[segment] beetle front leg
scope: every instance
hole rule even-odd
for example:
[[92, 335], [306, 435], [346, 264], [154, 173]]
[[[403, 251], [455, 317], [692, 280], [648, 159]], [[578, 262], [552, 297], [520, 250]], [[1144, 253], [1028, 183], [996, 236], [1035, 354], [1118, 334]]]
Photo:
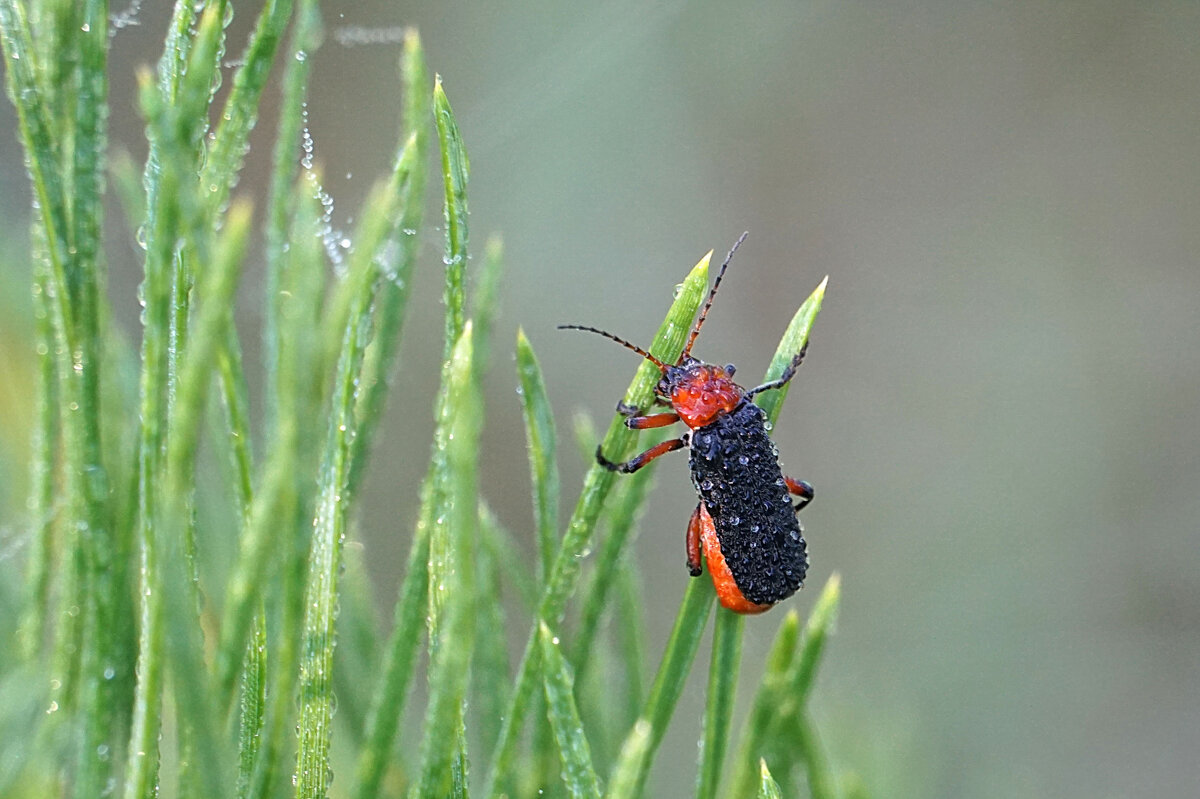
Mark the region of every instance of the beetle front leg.
[[746, 392], [746, 398], [751, 398], [756, 395], [768, 390], [780, 388], [787, 384], [795, 375], [806, 354], [808, 344], [807, 340], [799, 352], [794, 356], [792, 360], [778, 379], [760, 385]]
[[624, 463], [614, 463], [605, 458], [602, 452], [602, 445], [598, 446], [596, 453], [597, 462], [606, 469], [627, 474], [635, 472], [656, 458], [667, 453], [686, 447], [686, 441], [682, 438], [667, 440], [654, 446]]
[[802, 508], [811, 502], [814, 496], [814, 490], [812, 485], [806, 481], [800, 480], [785, 476], [784, 479], [790, 493], [801, 498], [794, 506], [794, 510], [798, 512]]
[[686, 538], [686, 553], [689, 572], [692, 577], [698, 576], [702, 573], [701, 562], [701, 504], [697, 504], [688, 524]]

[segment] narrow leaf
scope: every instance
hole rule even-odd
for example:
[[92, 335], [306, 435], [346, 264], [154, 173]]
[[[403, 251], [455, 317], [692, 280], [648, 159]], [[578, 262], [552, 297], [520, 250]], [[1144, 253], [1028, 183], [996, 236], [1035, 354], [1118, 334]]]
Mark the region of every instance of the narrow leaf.
[[574, 700], [574, 678], [558, 646], [558, 640], [543, 622], [539, 629], [544, 678], [543, 682], [549, 719], [557, 743], [562, 765], [562, 780], [573, 798], [600, 797], [600, 790], [598, 780], [593, 768], [590, 750]]
[[524, 331], [519, 328], [516, 353], [521, 402], [524, 414], [534, 500], [534, 514], [542, 583], [548, 578], [552, 560], [556, 548], [559, 483], [554, 422], [539, 364]]

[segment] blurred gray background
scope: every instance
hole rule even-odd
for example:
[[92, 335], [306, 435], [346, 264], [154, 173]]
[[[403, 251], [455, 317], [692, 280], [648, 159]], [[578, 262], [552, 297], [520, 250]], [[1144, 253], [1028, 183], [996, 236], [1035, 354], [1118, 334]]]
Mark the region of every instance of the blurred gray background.
[[[558, 322], [595, 324], [646, 344], [685, 273], [711, 247], [721, 255], [744, 229], [751, 229], [697, 350], [701, 358], [738, 364], [748, 383], [761, 374], [792, 312], [827, 273], [827, 302], [775, 435], [787, 470], [816, 484], [818, 498], [804, 514], [812, 560], [809, 588], [787, 604], [805, 612], [832, 571], [843, 574], [843, 610], [819, 682], [817, 716], [836, 764], [860, 771], [877, 797], [1100, 797], [1200, 795], [1200, 555], [1197, 551], [1200, 472], [1200, 223], [1200, 5], [1193, 2], [861, 3], [628, 3], [569, 9], [558, 3], [326, 3], [327, 41], [315, 58], [309, 110], [312, 135], [343, 227], [394, 151], [399, 103], [395, 43], [398, 25], [417, 25], [454, 106], [471, 156], [472, 241], [477, 260], [488, 232], [503, 232], [508, 270], [489, 386], [483, 488], [504, 522], [528, 542], [532, 515], [511, 342], [521, 324], [539, 353], [558, 418], [566, 518], [585, 468], [571, 441], [570, 416], [578, 408], [606, 421], [637, 360], [606, 341], [553, 330]], [[403, 357], [410, 374], [397, 392], [366, 496], [362, 530], [382, 605], [390, 607], [424, 466], [440, 336], [440, 232], [429, 228]], [[686, 581], [682, 533], [694, 500], [683, 455], [662, 462], [637, 548], [650, 600], [651, 645], [657, 659]], [[132, 95], [132, 68], [158, 59], [167, 11], [151, 7], [113, 42], [113, 139], [140, 159], [145, 147]], [[667, 742], [659, 786], [691, 786], [707, 656], [703, 651]], [[23, 240], [29, 199], [9, 103], [0, 110], [0, 177], [8, 239]], [[111, 265], [113, 302], [135, 336], [137, 263], [131, 235], [114, 209]], [[5, 345], [3, 413], [27, 420], [28, 354]], [[240, 190], [262, 196], [274, 111], [261, 124]], [[783, 611], [747, 624], [747, 692]], [[249, 276], [241, 322], [253, 337], [262, 282]], [[25, 291], [24, 256], [6, 258], [5, 291]], [[256, 9], [242, 8], [231, 31], [234, 56]], [[23, 475], [9, 462], [10, 507]], [[16, 460], [23, 420], [5, 445]]]

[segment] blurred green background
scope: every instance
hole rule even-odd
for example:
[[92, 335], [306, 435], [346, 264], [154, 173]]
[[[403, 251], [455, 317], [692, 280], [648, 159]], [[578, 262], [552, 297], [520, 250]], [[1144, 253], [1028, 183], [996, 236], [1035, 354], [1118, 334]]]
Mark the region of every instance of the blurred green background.
[[[815, 588], [835, 570], [844, 574], [842, 617], [821, 675], [817, 712], [835, 761], [861, 771], [877, 797], [1099, 797], [1200, 795], [1200, 547], [1200, 267], [1200, 3], [1018, 3], [602, 3], [576, 9], [557, 3], [326, 3], [326, 43], [315, 57], [308, 119], [340, 228], [392, 156], [399, 102], [395, 65], [400, 25], [419, 26], [432, 67], [442, 73], [470, 153], [474, 253], [491, 230], [504, 232], [508, 270], [498, 347], [522, 324], [539, 352], [559, 419], [565, 505], [571, 505], [584, 466], [571, 445], [570, 414], [578, 408], [606, 420], [636, 360], [607, 341], [553, 330], [561, 321], [598, 325], [645, 344], [678, 282], [710, 247], [720, 253], [750, 228], [696, 354], [739, 366], [748, 383], [761, 373], [792, 312], [827, 273], [828, 298], [776, 434], [786, 469], [816, 484], [818, 498], [805, 514]], [[440, 234], [430, 231], [403, 354], [405, 368], [365, 498], [361, 534], [383, 606], [394, 596], [427, 449], [440, 326]], [[20, 558], [32, 359], [26, 317], [28, 192], [10, 104], [0, 106], [0, 267], [1, 558]], [[683, 455], [663, 462], [638, 548], [652, 609], [651, 649], [660, 651], [686, 580], [682, 533], [694, 500]], [[483, 488], [503, 521], [529, 541], [532, 516], [515, 374], [503, 348], [489, 379]], [[114, 36], [112, 141], [141, 159], [145, 142], [133, 100], [133, 68], [158, 59], [168, 9], [147, 2], [137, 25]], [[690, 793], [703, 692], [703, 656], [665, 747], [657, 784]], [[139, 262], [132, 233], [114, 204], [109, 220], [112, 297], [123, 330], [136, 339]], [[273, 119], [268, 107], [239, 190], [261, 198]], [[747, 686], [777, 625], [779, 610], [747, 624]], [[253, 361], [261, 277], [246, 278], [240, 322]], [[231, 29], [230, 59], [237, 56], [255, 8], [241, 8]], [[806, 609], [816, 594], [808, 590], [788, 604]]]

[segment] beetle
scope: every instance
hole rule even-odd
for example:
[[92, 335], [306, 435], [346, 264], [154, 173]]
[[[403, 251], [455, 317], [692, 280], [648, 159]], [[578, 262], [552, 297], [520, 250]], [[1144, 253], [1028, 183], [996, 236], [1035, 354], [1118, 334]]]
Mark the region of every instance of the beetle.
[[682, 436], [659, 443], [624, 463], [608, 461], [599, 445], [595, 454], [599, 464], [610, 471], [631, 474], [664, 454], [688, 447], [691, 478], [700, 499], [687, 526], [686, 547], [687, 566], [692, 577], [700, 576], [702, 553], [722, 606], [741, 614], [760, 614], [795, 592], [802, 585], [808, 566], [806, 543], [797, 513], [814, 498], [812, 484], [783, 475], [765, 412], [751, 401], [758, 394], [783, 387], [793, 378], [807, 351], [807, 341], [778, 378], [748, 390], [734, 382], [735, 366], [707, 364], [690, 355], [732, 257], [748, 234], [744, 233], [730, 249], [677, 361], [669, 365], [645, 350], [606, 331], [582, 325], [560, 325], [560, 329], [583, 330], [611, 339], [653, 363], [663, 373], [655, 389], [653, 405], [670, 407], [669, 411], [654, 413], [618, 402], [617, 409], [630, 429], [640, 430], [663, 427], [682, 421], [688, 428]]

